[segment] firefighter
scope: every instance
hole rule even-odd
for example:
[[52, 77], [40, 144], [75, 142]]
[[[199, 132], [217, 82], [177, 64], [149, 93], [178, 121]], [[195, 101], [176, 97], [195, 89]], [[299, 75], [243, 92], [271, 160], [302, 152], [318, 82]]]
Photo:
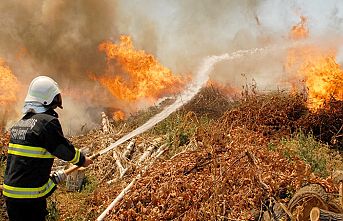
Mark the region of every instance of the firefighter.
[[63, 170], [51, 173], [54, 157], [67, 161], [75, 165], [86, 167], [93, 162], [91, 159], [85, 156], [64, 137], [60, 123], [58, 119], [58, 114], [53, 110], [58, 107], [62, 109], [62, 97], [57, 83], [52, 79], [46, 76], [40, 76], [33, 79], [29, 87], [24, 106], [23, 111], [24, 116], [10, 129], [10, 140], [8, 148], [8, 155], [3, 188], [8, 216], [11, 221], [38, 221], [45, 220], [45, 217], [48, 213], [46, 207], [46, 198], [51, 195], [56, 188], [57, 184], [65, 180], [66, 176]]

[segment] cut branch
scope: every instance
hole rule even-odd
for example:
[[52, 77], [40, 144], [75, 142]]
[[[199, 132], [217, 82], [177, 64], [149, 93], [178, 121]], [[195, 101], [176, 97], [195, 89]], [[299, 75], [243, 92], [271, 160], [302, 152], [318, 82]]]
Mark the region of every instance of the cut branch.
[[156, 147], [153, 145], [152, 145], [147, 148], [147, 149], [138, 160], [137, 163], [137, 165], [141, 165], [152, 153], [152, 152]]
[[122, 178], [125, 174], [127, 170], [127, 168], [124, 168], [121, 163], [117, 153], [114, 151], [113, 152], [113, 157], [115, 160], [117, 166], [119, 170], [120, 176], [119, 178]]
[[105, 217], [120, 201], [131, 188], [135, 183], [135, 182], [141, 178], [142, 174], [144, 174], [147, 169], [153, 164], [155, 160], [163, 154], [167, 149], [167, 145], [162, 145], [157, 151], [158, 153], [141, 171], [130, 183], [127, 187], [124, 188], [121, 192], [112, 202], [103, 212], [97, 219], [97, 221], [102, 221]]
[[101, 112], [102, 122], [102, 128], [104, 133], [109, 133], [110, 131], [110, 126], [109, 121], [107, 115], [103, 112]]
[[135, 146], [135, 139], [132, 139], [129, 143], [122, 155], [124, 158], [130, 159], [130, 157], [132, 153]]
[[313, 207], [310, 213], [310, 220], [313, 221], [343, 221], [343, 214], [334, 213], [326, 210], [321, 209], [317, 207]]

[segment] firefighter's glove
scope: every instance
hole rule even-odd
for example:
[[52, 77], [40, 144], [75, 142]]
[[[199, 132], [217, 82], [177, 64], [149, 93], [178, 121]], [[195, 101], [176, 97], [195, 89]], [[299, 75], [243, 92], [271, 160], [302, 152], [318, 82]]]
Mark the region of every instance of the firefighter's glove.
[[64, 181], [65, 179], [66, 181], [67, 176], [64, 171], [65, 170], [57, 170], [59, 171], [55, 171], [51, 173], [51, 178], [55, 184], [58, 184]]

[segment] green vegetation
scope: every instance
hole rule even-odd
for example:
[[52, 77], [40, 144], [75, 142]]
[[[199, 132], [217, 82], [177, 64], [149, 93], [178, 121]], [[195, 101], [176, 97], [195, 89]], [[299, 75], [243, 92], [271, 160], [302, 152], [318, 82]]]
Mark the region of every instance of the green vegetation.
[[[290, 160], [295, 157], [302, 159], [305, 163], [309, 164], [313, 173], [320, 176], [324, 178], [328, 176], [335, 170], [339, 170], [343, 168], [343, 164], [342, 159], [337, 151], [330, 149], [330, 147], [322, 143], [317, 141], [312, 134], [306, 134], [301, 131], [296, 133], [290, 138], [286, 139], [282, 139], [278, 147], [283, 153], [286, 158]], [[270, 144], [268, 149], [273, 149], [274, 145]]]
[[50, 197], [49, 199], [48, 197], [47, 204], [47, 209], [49, 214], [47, 215], [46, 220], [49, 221], [58, 221], [59, 219], [59, 211], [58, 211], [56, 199], [54, 197]]

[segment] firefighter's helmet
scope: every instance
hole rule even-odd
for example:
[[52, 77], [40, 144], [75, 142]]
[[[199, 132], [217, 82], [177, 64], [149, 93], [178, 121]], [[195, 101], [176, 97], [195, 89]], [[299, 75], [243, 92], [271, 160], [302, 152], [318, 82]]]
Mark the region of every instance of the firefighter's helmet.
[[45, 106], [53, 105], [53, 104], [61, 108], [62, 108], [62, 101], [61, 97], [60, 90], [57, 83], [52, 79], [50, 77], [44, 76], [39, 76], [35, 78], [34, 78], [31, 83], [29, 87], [27, 95], [25, 99], [25, 102], [37, 102], [42, 104]]

